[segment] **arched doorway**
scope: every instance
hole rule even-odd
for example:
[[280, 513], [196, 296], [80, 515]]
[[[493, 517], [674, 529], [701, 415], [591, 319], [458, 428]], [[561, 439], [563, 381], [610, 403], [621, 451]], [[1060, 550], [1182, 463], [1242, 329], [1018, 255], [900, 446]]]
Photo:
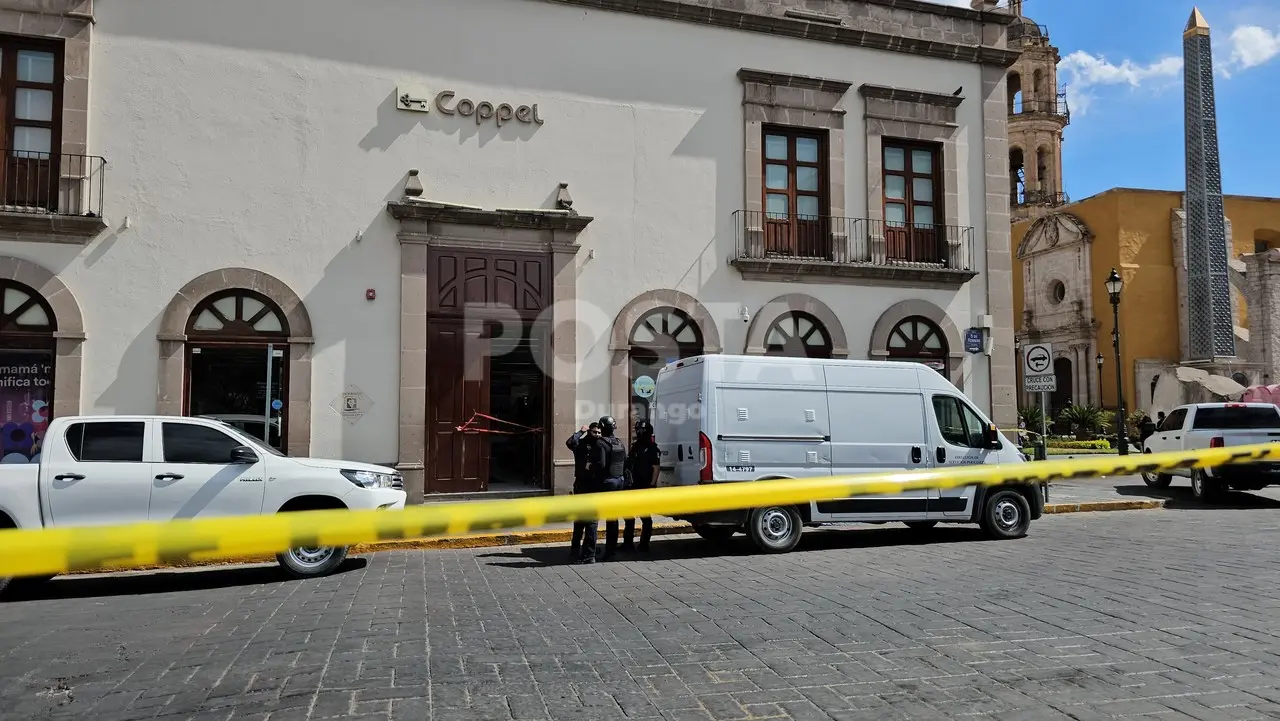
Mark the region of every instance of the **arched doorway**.
[[1061, 411], [1074, 403], [1073, 384], [1073, 365], [1071, 359], [1061, 357], [1054, 360], [1053, 366], [1057, 390], [1050, 395], [1051, 413], [1050, 421], [1056, 418]]
[[36, 290], [12, 280], [2, 280], [0, 284], [0, 463], [26, 463], [38, 461], [44, 432], [51, 418], [54, 399], [54, 374], [57, 324], [55, 314], [47, 302]]
[[672, 307], [660, 307], [650, 311], [637, 322], [630, 333], [629, 344], [630, 421], [632, 425], [641, 420], [651, 420], [652, 402], [658, 373], [669, 361], [700, 355], [704, 352], [704, 340], [702, 330], [694, 320], [683, 311]]
[[832, 358], [833, 345], [830, 334], [822, 323], [815, 317], [807, 313], [796, 311], [791, 311], [780, 316], [770, 325], [765, 334], [765, 355], [806, 358]]
[[901, 321], [890, 331], [887, 346], [888, 360], [917, 362], [925, 364], [948, 378], [948, 349], [945, 337], [937, 325], [924, 317], [912, 316]]
[[210, 295], [198, 304], [191, 313], [186, 326], [186, 375], [183, 411], [188, 415], [217, 417], [283, 451], [288, 420], [286, 410], [288, 394], [289, 328], [285, 313], [267, 296], [247, 289], [231, 289]]

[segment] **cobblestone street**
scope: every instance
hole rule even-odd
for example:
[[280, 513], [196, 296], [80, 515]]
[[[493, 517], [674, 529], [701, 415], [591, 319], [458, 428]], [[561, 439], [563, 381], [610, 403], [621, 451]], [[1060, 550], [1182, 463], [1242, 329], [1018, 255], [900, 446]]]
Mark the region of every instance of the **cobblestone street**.
[[749, 555], [741, 537], [724, 555], [711, 555], [705, 542], [683, 536], [655, 540], [651, 557], [582, 567], [563, 565], [564, 546], [388, 553], [354, 560], [343, 574], [314, 582], [282, 582], [271, 567], [59, 579], [0, 604], [0, 686], [5, 718], [180, 719], [511, 719], [693, 721], [744, 719], [1061, 719], [1130, 718], [1259, 719], [1280, 717], [1280, 516], [1268, 508], [1184, 509], [1080, 514], [1044, 518], [1019, 542], [985, 542], [976, 529], [958, 526], [922, 536], [896, 525], [847, 531], [810, 531], [798, 551], [782, 556]]

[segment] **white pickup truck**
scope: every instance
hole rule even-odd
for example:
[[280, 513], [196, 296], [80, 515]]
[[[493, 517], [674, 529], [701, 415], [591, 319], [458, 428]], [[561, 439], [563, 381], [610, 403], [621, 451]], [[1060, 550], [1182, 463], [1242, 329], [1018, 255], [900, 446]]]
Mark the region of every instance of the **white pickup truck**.
[[[101, 416], [56, 418], [49, 425], [35, 463], [0, 465], [0, 528], [69, 527], [329, 509], [402, 509], [406, 499], [402, 477], [394, 469], [354, 462], [288, 457], [227, 423], [212, 419], [168, 416]], [[296, 577], [322, 576], [336, 569], [346, 557], [346, 547], [295, 548], [276, 557], [287, 574]], [[0, 591], [9, 581], [0, 577]]]
[[[1145, 444], [1144, 453], [1152, 453], [1260, 444], [1280, 441], [1280, 410], [1275, 405], [1260, 403], [1204, 403], [1181, 406], [1171, 411]], [[1280, 483], [1280, 463], [1260, 462], [1207, 469], [1178, 469], [1173, 474], [1190, 478], [1193, 492], [1197, 498], [1209, 502], [1217, 500], [1228, 490], [1257, 490]], [[1172, 478], [1170, 474], [1143, 473], [1144, 482], [1150, 487], [1163, 488], [1170, 485]]]

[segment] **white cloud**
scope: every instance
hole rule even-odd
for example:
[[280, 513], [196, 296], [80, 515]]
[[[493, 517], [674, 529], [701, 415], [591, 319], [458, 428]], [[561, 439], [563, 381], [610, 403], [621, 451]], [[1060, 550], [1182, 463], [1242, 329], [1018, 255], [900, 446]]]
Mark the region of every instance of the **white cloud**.
[[1091, 91], [1094, 87], [1112, 85], [1126, 85], [1136, 88], [1151, 80], [1159, 81], [1178, 76], [1182, 72], [1183, 62], [1179, 57], [1167, 56], [1149, 64], [1141, 64], [1125, 59], [1116, 65], [1102, 56], [1096, 56], [1084, 51], [1075, 51], [1063, 58], [1059, 66], [1059, 73], [1065, 76], [1069, 101], [1073, 111], [1078, 114], [1084, 114], [1095, 97]]
[[1263, 65], [1280, 55], [1280, 30], [1272, 31], [1258, 25], [1243, 25], [1235, 28], [1228, 37], [1229, 54], [1222, 72], [1229, 77], [1231, 73]]

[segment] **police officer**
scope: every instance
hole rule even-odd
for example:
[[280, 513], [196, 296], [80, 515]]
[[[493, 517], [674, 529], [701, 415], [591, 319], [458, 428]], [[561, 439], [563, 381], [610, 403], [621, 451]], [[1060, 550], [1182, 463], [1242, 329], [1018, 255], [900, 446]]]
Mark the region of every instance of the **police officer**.
[[[636, 423], [634, 440], [628, 457], [628, 462], [633, 482], [631, 487], [637, 489], [652, 488], [656, 486], [660, 471], [660, 451], [653, 437], [653, 427], [647, 420], [641, 420]], [[648, 552], [653, 526], [652, 517], [647, 516], [640, 519], [642, 528], [639, 545], [639, 552]], [[636, 550], [633, 542], [636, 522], [634, 518], [628, 518], [625, 522], [623, 549], [627, 551]]]
[[[599, 422], [592, 422], [587, 426], [583, 426], [566, 440], [566, 446], [574, 453], [574, 479], [573, 494], [589, 493], [593, 490], [594, 480], [594, 471], [589, 465], [600, 436]], [[597, 524], [593, 522], [574, 521], [570, 555], [570, 560], [577, 561], [590, 557], [594, 563], [596, 546]]]
[[[616, 491], [625, 489], [625, 478], [627, 459], [626, 447], [616, 435], [616, 422], [612, 416], [604, 416], [599, 421], [601, 435], [600, 442], [596, 447], [596, 457], [592, 464], [598, 464], [599, 470], [597, 488], [601, 491]], [[611, 520], [606, 523], [606, 545], [603, 560], [609, 560], [616, 554], [619, 531], [619, 524], [617, 520]]]

